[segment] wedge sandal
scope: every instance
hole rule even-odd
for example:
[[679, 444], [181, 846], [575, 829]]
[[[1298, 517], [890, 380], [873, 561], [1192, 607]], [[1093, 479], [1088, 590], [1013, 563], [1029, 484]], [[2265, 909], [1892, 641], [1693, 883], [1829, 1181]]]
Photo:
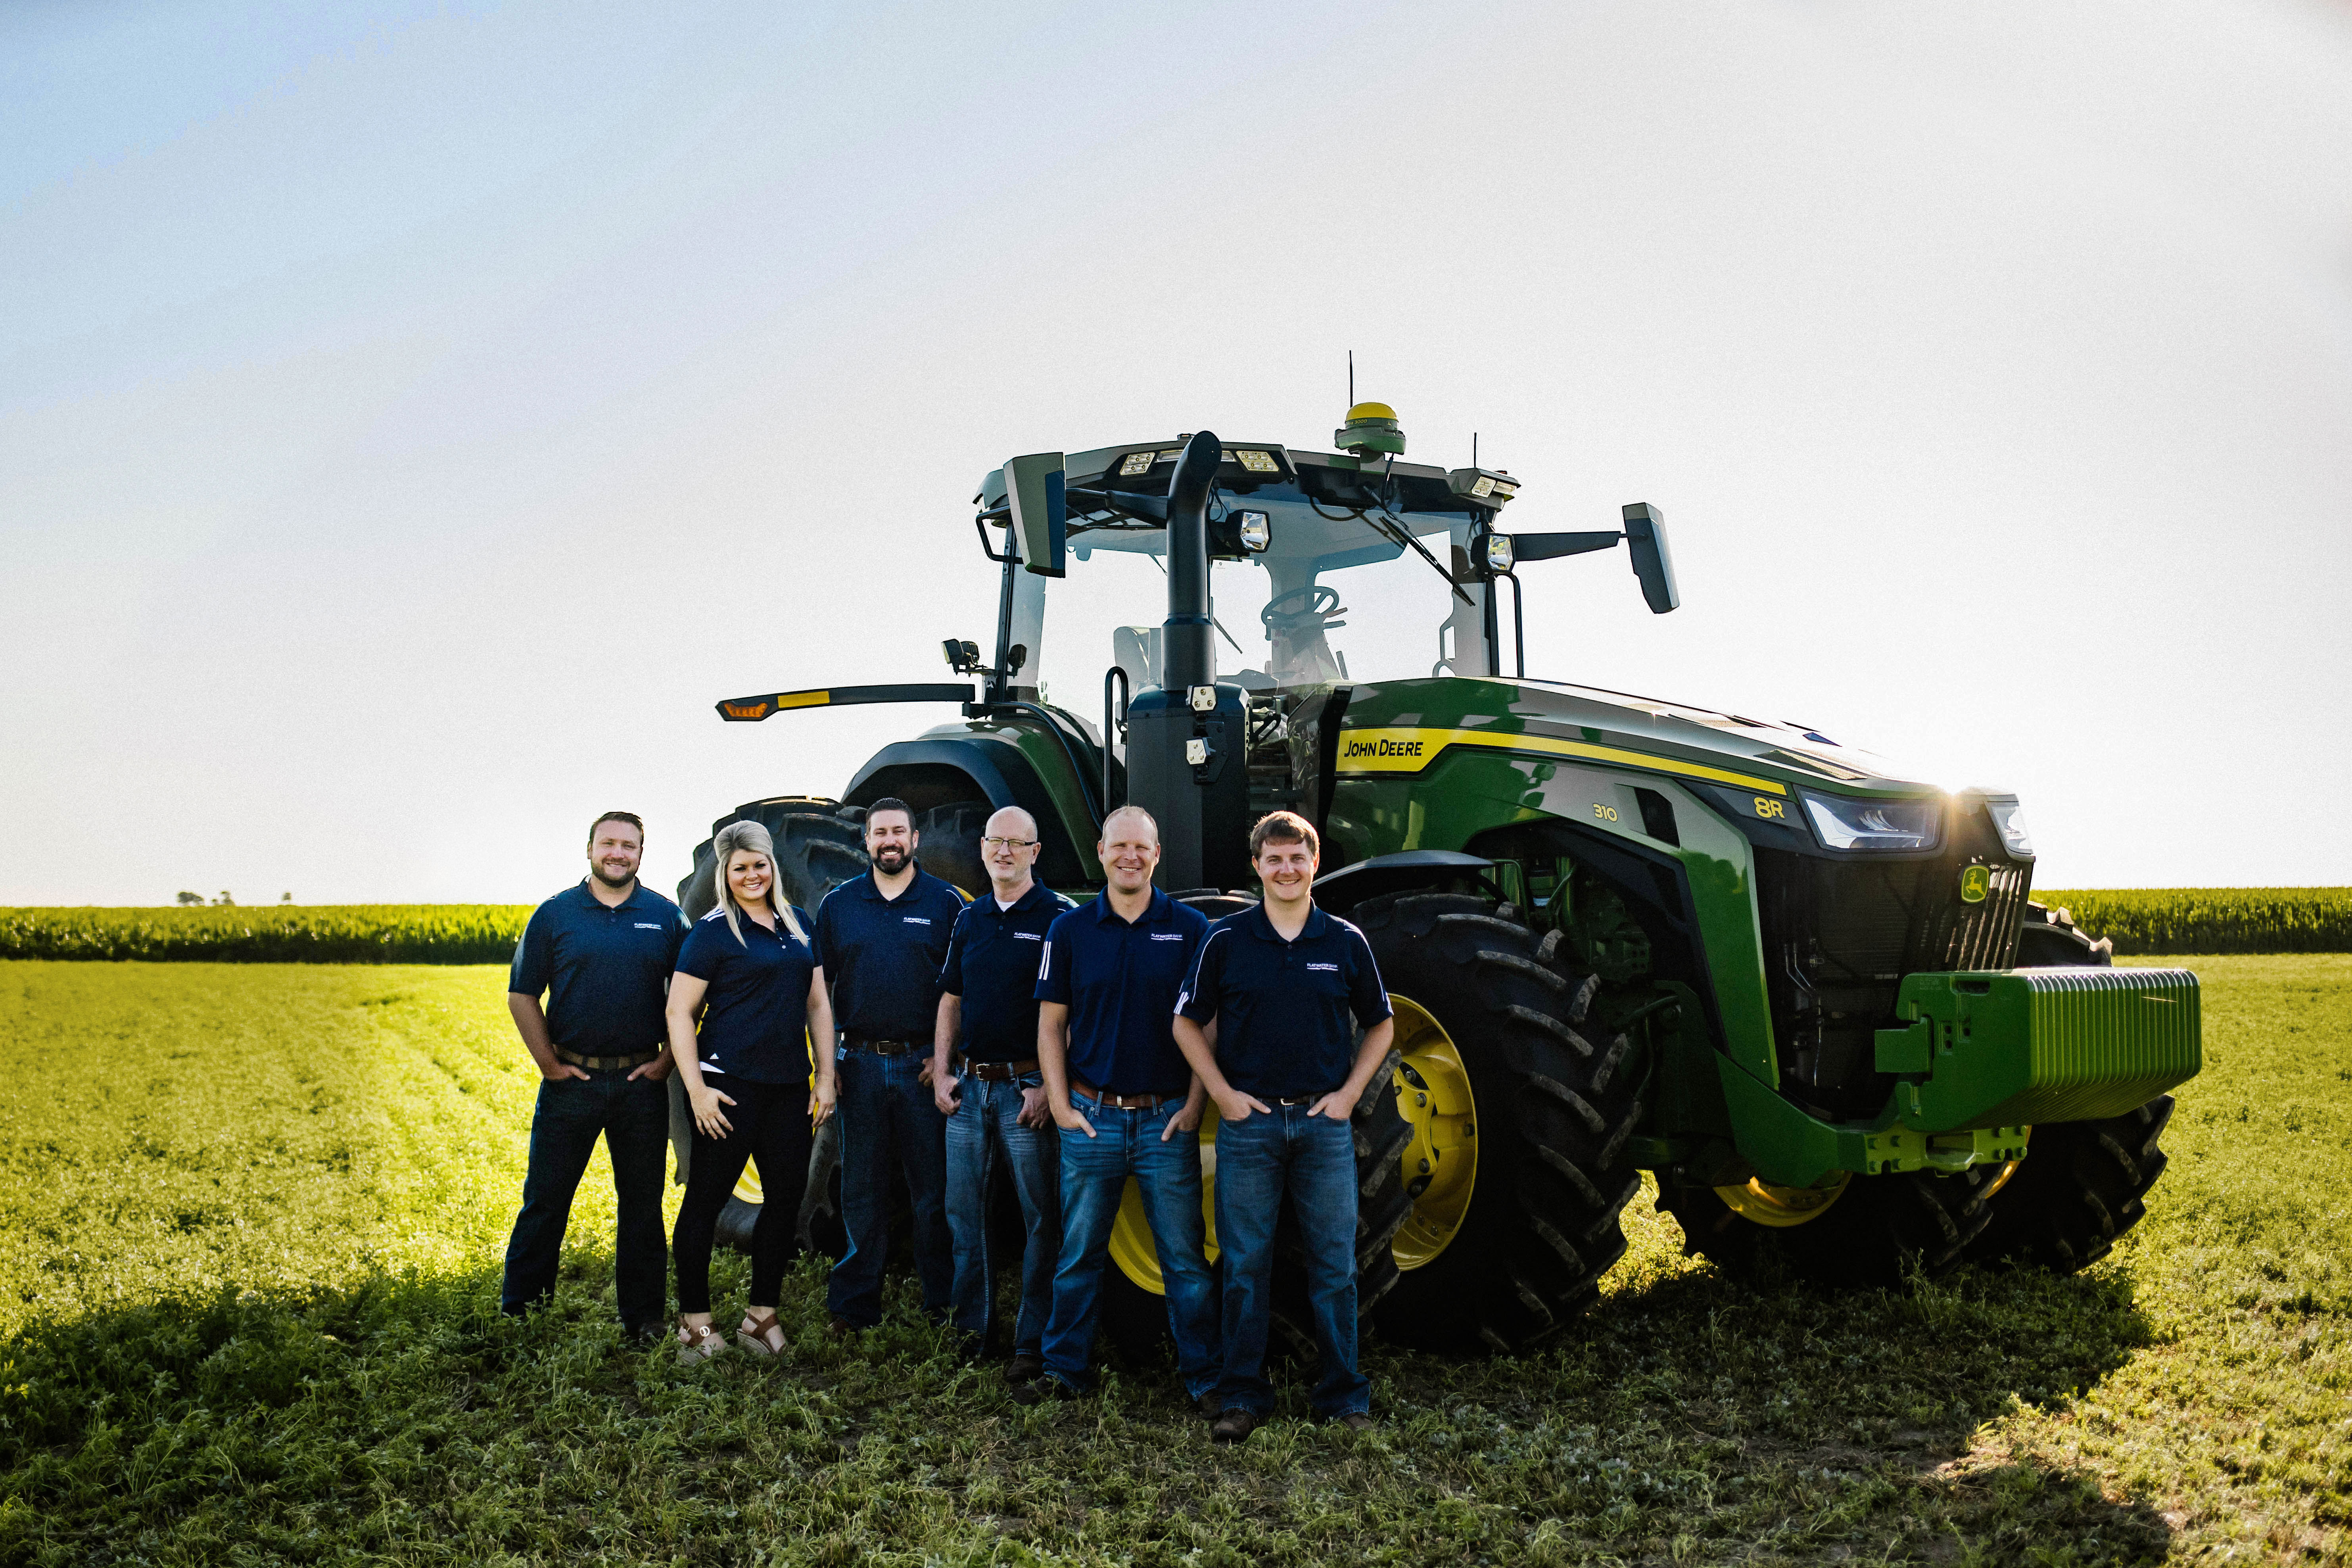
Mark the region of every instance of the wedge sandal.
[[762, 1358], [781, 1355], [785, 1349], [786, 1339], [774, 1309], [751, 1309], [747, 1311], [736, 1337], [736, 1343], [747, 1352]]
[[678, 1360], [684, 1365], [697, 1365], [710, 1359], [727, 1349], [727, 1340], [723, 1334], [709, 1325], [689, 1325], [681, 1318], [677, 1331]]

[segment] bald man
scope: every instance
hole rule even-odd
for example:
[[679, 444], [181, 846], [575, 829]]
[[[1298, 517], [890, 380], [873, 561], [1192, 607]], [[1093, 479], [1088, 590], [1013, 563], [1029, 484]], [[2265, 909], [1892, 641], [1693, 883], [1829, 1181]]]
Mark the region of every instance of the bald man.
[[1042, 1342], [1050, 1310], [1053, 1273], [1060, 1239], [1058, 1131], [1050, 1111], [1036, 1055], [1038, 1005], [1034, 993], [1046, 930], [1072, 903], [1034, 880], [1040, 840], [1035, 819], [1018, 807], [1005, 807], [989, 817], [981, 847], [992, 893], [969, 903], [957, 920], [940, 976], [932, 1074], [934, 1099], [947, 1119], [947, 1211], [953, 1254], [952, 1321], [973, 1360], [990, 1354], [997, 1339], [993, 1305], [997, 1259], [991, 1253], [988, 1218], [991, 1185], [999, 1168], [1011, 1177], [1024, 1223], [1021, 1304], [1013, 1330], [1009, 1381], [1024, 1384], [1043, 1371]]

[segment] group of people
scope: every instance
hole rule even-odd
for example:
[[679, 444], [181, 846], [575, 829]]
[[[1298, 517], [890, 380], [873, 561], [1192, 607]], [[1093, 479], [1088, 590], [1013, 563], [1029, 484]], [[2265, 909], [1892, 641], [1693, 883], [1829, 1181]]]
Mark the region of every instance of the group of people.
[[[1017, 806], [991, 816], [981, 846], [990, 888], [973, 900], [920, 868], [912, 811], [886, 797], [866, 812], [866, 871], [830, 890], [812, 915], [786, 901], [772, 836], [757, 822], [730, 823], [713, 837], [716, 907], [695, 923], [636, 880], [645, 832], [636, 816], [608, 812], [591, 826], [588, 877], [538, 907], [516, 949], [508, 1000], [541, 1077], [523, 1200], [506, 1258], [503, 1308], [520, 1315], [550, 1298], [571, 1201], [599, 1135], [607, 1140], [617, 1192], [616, 1300], [625, 1330], [644, 1338], [664, 1331], [667, 1262], [675, 1259], [679, 1357], [700, 1363], [729, 1346], [710, 1313], [709, 1263], [719, 1215], [750, 1160], [763, 1182], [747, 1306], [732, 1343], [763, 1357], [785, 1348], [777, 1315], [817, 1127], [838, 1121], [845, 1248], [828, 1279], [829, 1327], [844, 1336], [880, 1321], [893, 1171], [905, 1175], [924, 1311], [982, 1356], [1000, 1341], [988, 1196], [1001, 1170], [1018, 1199], [1024, 1236], [1006, 1375], [1021, 1405], [1086, 1394], [1112, 1233], [1130, 1176], [1151, 1229], [1182, 1386], [1219, 1441], [1244, 1441], [1273, 1408], [1265, 1371], [1277, 1221], [1286, 1197], [1297, 1220], [1320, 1363], [1309, 1401], [1318, 1416], [1361, 1428], [1372, 1421], [1357, 1352], [1355, 1106], [1388, 1053], [1394, 1026], [1372, 953], [1357, 928], [1314, 907], [1317, 830], [1293, 812], [1270, 813], [1249, 837], [1264, 899], [1216, 923], [1154, 887], [1159, 826], [1137, 805], [1110, 812], [1097, 847], [1107, 885], [1082, 906], [1037, 883], [1038, 825]], [[685, 1194], [666, 1248], [660, 1205], [673, 1072], [692, 1116]], [[1208, 1259], [1199, 1127], [1210, 1101], [1217, 1108], [1214, 1216], [1223, 1282]]]

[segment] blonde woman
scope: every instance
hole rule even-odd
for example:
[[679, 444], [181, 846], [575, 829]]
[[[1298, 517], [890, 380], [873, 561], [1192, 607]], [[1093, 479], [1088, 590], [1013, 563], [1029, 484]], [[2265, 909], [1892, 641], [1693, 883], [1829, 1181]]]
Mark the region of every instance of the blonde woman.
[[835, 1028], [809, 917], [789, 905], [780, 893], [772, 836], [757, 822], [739, 822], [721, 827], [713, 841], [719, 903], [688, 935], [670, 982], [667, 1012], [669, 1046], [691, 1106], [694, 1123], [688, 1180], [672, 1239], [680, 1316], [677, 1336], [681, 1361], [698, 1363], [725, 1349], [726, 1338], [711, 1327], [709, 1268], [718, 1217], [750, 1158], [759, 1162], [764, 1200], [754, 1232], [749, 1306], [735, 1342], [754, 1355], [778, 1354], [786, 1343], [776, 1312], [810, 1161], [814, 1127], [831, 1118], [835, 1100], [834, 1051], [809, 1049], [810, 1038], [831, 1044]]

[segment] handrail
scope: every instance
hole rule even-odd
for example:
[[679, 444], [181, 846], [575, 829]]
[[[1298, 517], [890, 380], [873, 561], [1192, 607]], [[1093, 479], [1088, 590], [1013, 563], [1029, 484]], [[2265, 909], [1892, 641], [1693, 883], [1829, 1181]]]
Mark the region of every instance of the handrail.
[[[1104, 680], [1104, 717], [1102, 781], [1100, 795], [1106, 814], [1111, 809], [1113, 753], [1112, 743], [1114, 735], [1123, 742], [1127, 733], [1126, 713], [1132, 698], [1131, 685], [1124, 666], [1113, 665], [1107, 668]], [[1112, 694], [1114, 680], [1119, 689], [1120, 697], [1115, 706]]]

